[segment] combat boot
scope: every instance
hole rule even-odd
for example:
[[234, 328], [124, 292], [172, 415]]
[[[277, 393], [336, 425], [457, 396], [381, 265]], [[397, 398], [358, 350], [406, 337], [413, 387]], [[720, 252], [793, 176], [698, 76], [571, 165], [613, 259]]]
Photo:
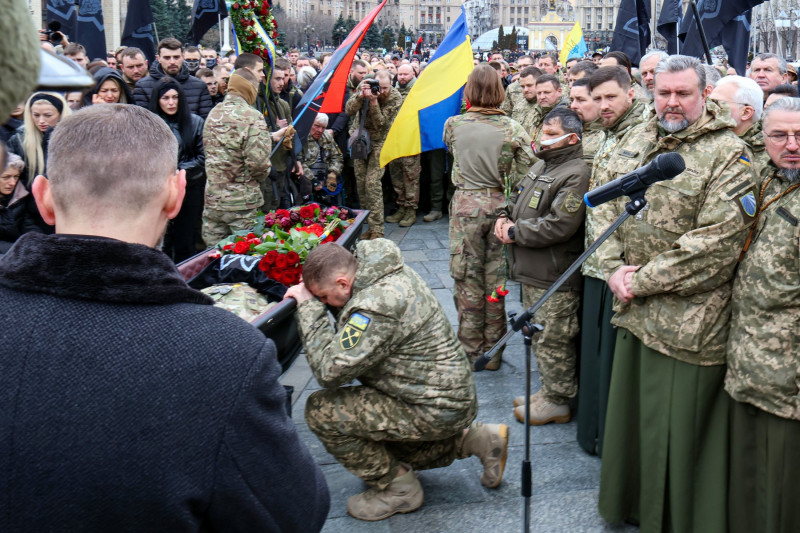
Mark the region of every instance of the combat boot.
[[484, 370], [495, 371], [499, 370], [502, 362], [502, 351], [493, 356], [486, 364]]
[[458, 456], [464, 458], [474, 455], [478, 457], [483, 465], [484, 469], [480, 482], [485, 486], [491, 488], [497, 487], [502, 479], [506, 462], [509, 437], [509, 427], [504, 424], [484, 424], [480, 422], [473, 422], [461, 444]]
[[427, 214], [423, 217], [423, 221], [426, 222], [430, 222], [441, 219], [443, 216], [442, 212], [438, 210], [433, 210]]
[[416, 209], [410, 208], [406, 208], [403, 218], [400, 220], [399, 225], [401, 227], [410, 227], [415, 223], [416, 219]]
[[[542, 397], [538, 402], [531, 404], [530, 413], [529, 424], [534, 426], [543, 425], [552, 422], [559, 424], [569, 422], [571, 417], [570, 410], [568, 405], [560, 405], [552, 403]], [[514, 415], [519, 422], [524, 423], [525, 415], [525, 406], [523, 405], [515, 408]]]
[[[524, 406], [525, 402], [525, 395], [521, 395], [514, 398], [513, 403], [514, 407]], [[532, 405], [538, 402], [542, 397], [541, 389], [535, 393], [530, 396], [530, 402]]]
[[366, 232], [361, 234], [359, 238], [359, 240], [370, 240], [374, 237], [372, 237], [373, 233], [372, 231], [368, 231]]
[[385, 221], [389, 223], [397, 223], [401, 221], [405, 216], [406, 208], [404, 207], [399, 207], [395, 212], [395, 213], [385, 218]]
[[423, 504], [423, 489], [410, 466], [403, 464], [408, 470], [405, 474], [397, 477], [383, 490], [373, 487], [362, 493], [349, 497], [347, 505], [348, 513], [355, 518], [367, 521], [375, 521], [382, 520], [398, 513], [408, 513], [416, 510]]

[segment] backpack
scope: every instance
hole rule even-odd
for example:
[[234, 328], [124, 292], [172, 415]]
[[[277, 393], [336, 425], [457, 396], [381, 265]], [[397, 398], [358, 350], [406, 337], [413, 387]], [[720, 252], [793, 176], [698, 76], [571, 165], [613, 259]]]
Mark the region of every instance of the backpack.
[[351, 159], [357, 159], [364, 160], [368, 158], [371, 148], [371, 140], [368, 132], [364, 127], [365, 118], [368, 110], [369, 101], [365, 101], [361, 114], [359, 125], [358, 127], [348, 139], [348, 146]]

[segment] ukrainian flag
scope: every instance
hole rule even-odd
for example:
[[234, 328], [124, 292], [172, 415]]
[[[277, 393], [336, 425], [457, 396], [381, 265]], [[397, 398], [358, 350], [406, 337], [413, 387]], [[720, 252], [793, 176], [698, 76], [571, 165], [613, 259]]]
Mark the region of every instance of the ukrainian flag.
[[572, 57], [576, 57], [583, 58], [588, 51], [579, 22], [576, 22], [567, 37], [563, 45], [559, 56], [559, 60], [562, 65], [566, 64], [567, 60]]
[[443, 140], [444, 124], [448, 118], [460, 113], [464, 87], [468, 76], [473, 68], [473, 54], [467, 28], [465, 11], [462, 4], [462, 13], [455, 22], [434, 55], [413, 86], [390, 129], [380, 154], [380, 164], [382, 168], [396, 158], [418, 154], [422, 152], [445, 147]]
[[[268, 85], [273, 71], [274, 71], [274, 60], [276, 53], [276, 51], [274, 43], [261, 25], [258, 20], [254, 20], [255, 24], [254, 27], [256, 32], [265, 44], [269, 58], [270, 67], [269, 68], [269, 73], [266, 77], [265, 83]], [[242, 53], [241, 45], [234, 28], [231, 27], [234, 37], [234, 50], [237, 56]]]

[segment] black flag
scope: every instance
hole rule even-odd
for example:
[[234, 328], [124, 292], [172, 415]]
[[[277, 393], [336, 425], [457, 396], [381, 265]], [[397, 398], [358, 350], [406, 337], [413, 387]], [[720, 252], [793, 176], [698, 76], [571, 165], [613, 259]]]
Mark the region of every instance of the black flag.
[[146, 59], [151, 63], [155, 60], [155, 48], [152, 11], [148, 0], [130, 0], [128, 7], [124, 28], [121, 39], [121, 44], [125, 46], [136, 47], [142, 50]]
[[76, 32], [70, 40], [82, 44], [86, 50], [86, 54], [90, 61], [99, 58], [105, 60], [107, 51], [106, 46], [103, 15], [101, 0], [80, 0], [77, 13], [76, 22]]
[[75, 32], [77, 6], [73, 0], [48, 0], [46, 7], [46, 18], [48, 25], [53, 22], [57, 22], [61, 25], [58, 31], [66, 35], [69, 41], [74, 40]]
[[[745, 23], [744, 19], [739, 18], [755, 6], [761, 4], [765, 0], [699, 0], [697, 4], [698, 13], [708, 41], [709, 49], [723, 44], [722, 34], [732, 36], [747, 29], [747, 33], [749, 37], [749, 14]], [[681, 54], [702, 58], [704, 54], [702, 43], [692, 10], [688, 8], [680, 26], [679, 37], [682, 41], [681, 48]], [[748, 39], [744, 39], [741, 43], [730, 43], [738, 53], [739, 48], [743, 48], [745, 52], [745, 63]], [[738, 17], [739, 21], [729, 28], [726, 27]], [[741, 28], [736, 27], [741, 24]]]
[[752, 11], [748, 10], [734, 19], [725, 26], [721, 33], [721, 41], [728, 57], [728, 64], [733, 67], [740, 76], [745, 76], [747, 63], [750, 40], [751, 24], [751, 17]]
[[651, 33], [649, 28], [650, 18], [650, 5], [649, 0], [622, 0], [619, 10], [612, 39], [611, 50], [624, 52], [634, 65], [638, 65], [650, 42]]
[[667, 41], [667, 53], [673, 55], [678, 53], [677, 44], [677, 32], [682, 16], [682, 0], [664, 0], [657, 24], [657, 30]]
[[224, 0], [195, 0], [192, 12], [192, 24], [187, 39], [189, 43], [196, 46], [207, 32], [211, 28], [222, 19], [228, 17], [227, 7]]

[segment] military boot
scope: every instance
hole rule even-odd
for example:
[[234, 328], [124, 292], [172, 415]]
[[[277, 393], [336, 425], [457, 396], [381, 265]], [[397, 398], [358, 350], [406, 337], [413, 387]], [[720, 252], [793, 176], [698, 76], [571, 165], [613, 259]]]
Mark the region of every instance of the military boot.
[[462, 442], [457, 456], [464, 458], [474, 455], [481, 459], [484, 469], [480, 482], [485, 486], [491, 488], [497, 487], [502, 479], [507, 458], [507, 452], [509, 437], [509, 427], [504, 424], [484, 424], [480, 422], [473, 422]]
[[[531, 404], [530, 411], [529, 424], [534, 426], [543, 425], [552, 422], [559, 424], [569, 422], [571, 417], [570, 410], [568, 405], [560, 405], [549, 402], [546, 398], [541, 398], [538, 402]], [[514, 414], [519, 422], [524, 423], [525, 415], [525, 405], [515, 407]]]
[[362, 493], [353, 496], [348, 499], [347, 508], [349, 514], [355, 518], [367, 521], [376, 521], [385, 519], [397, 513], [408, 513], [416, 510], [423, 504], [423, 489], [410, 466], [404, 464], [408, 471], [404, 474], [397, 477], [383, 490], [373, 487]]
[[[521, 395], [514, 398], [513, 403], [514, 407], [524, 406], [525, 402], [525, 395]], [[533, 404], [537, 403], [542, 397], [541, 389], [535, 393], [530, 396], [530, 403]]]
[[401, 227], [409, 227], [413, 225], [416, 221], [416, 209], [410, 208], [406, 208], [403, 218], [400, 220], [399, 225]]
[[441, 219], [443, 216], [442, 211], [437, 210], [433, 210], [427, 214], [423, 217], [423, 221], [426, 222], [433, 222], [433, 221]]
[[401, 221], [405, 216], [406, 208], [404, 207], [399, 207], [395, 212], [395, 213], [385, 218], [385, 221], [389, 223], [397, 223]]
[[486, 364], [484, 370], [495, 371], [499, 370], [502, 362], [502, 351], [500, 351], [491, 358]]
[[372, 231], [368, 231], [363, 233], [362, 233], [359, 238], [359, 240], [370, 240], [374, 237], [372, 237], [373, 233]]

